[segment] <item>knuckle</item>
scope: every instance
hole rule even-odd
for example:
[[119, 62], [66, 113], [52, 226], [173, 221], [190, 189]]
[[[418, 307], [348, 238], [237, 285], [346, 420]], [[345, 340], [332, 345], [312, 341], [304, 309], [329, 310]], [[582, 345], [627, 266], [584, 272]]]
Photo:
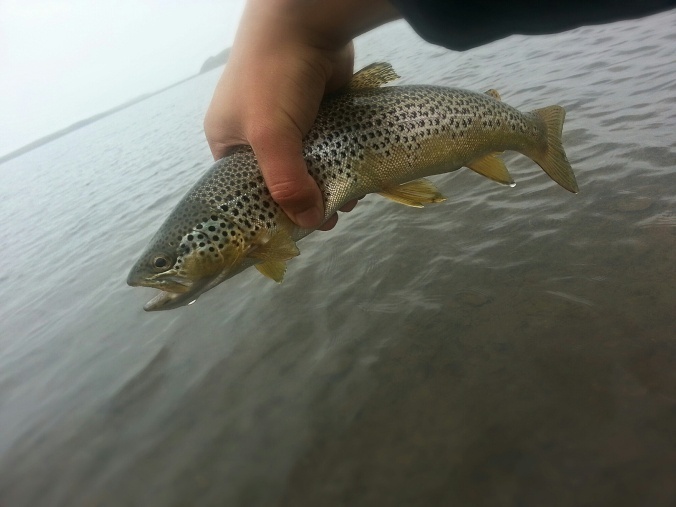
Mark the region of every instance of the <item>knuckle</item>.
[[268, 186], [271, 195], [274, 201], [283, 206], [290, 206], [297, 205], [309, 200], [311, 196], [311, 192], [301, 184], [299, 182], [292, 180], [287, 180], [283, 181], [275, 182]]
[[274, 139], [274, 135], [271, 131], [270, 127], [261, 123], [257, 123], [249, 126], [246, 130], [246, 136], [250, 144], [255, 147], [264, 146], [270, 143]]
[[275, 124], [270, 124], [263, 122], [256, 122], [246, 127], [247, 132], [246, 136], [249, 142], [255, 149], [262, 150], [278, 149], [283, 147], [289, 143], [288, 140], [291, 136], [288, 130], [282, 126]]

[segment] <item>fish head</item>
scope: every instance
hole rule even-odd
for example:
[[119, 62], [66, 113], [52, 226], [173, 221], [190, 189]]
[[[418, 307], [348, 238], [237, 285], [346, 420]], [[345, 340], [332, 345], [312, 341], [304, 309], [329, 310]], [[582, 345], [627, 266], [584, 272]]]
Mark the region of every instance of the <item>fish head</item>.
[[159, 289], [161, 292], [144, 306], [145, 311], [167, 310], [190, 304], [196, 300], [199, 295], [242, 270], [247, 251], [246, 233], [227, 217], [200, 203], [185, 199], [169, 217], [153, 238], [128, 275], [127, 282], [130, 286], [143, 286]]

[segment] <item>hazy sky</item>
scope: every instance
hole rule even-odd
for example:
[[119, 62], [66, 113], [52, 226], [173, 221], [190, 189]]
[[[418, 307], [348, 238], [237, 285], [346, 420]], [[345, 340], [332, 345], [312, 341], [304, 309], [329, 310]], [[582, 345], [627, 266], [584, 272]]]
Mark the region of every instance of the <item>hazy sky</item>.
[[0, 0], [0, 155], [4, 154], [82, 119], [110, 108], [146, 92], [150, 92], [197, 73], [203, 61], [231, 44], [245, 0]]

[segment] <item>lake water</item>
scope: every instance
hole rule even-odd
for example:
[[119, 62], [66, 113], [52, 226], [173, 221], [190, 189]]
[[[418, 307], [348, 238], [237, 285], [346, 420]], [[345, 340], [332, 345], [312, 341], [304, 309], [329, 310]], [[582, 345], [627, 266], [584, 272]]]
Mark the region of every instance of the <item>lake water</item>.
[[200, 124], [220, 70], [203, 75], [0, 166], [0, 221], [3, 259], [0, 275], [0, 506], [270, 506], [476, 505], [507, 506], [635, 505], [672, 506], [676, 498], [676, 11], [644, 19], [534, 38], [512, 37], [462, 54], [425, 44], [401, 21], [371, 32], [357, 40], [358, 65], [390, 60], [405, 83], [432, 83], [479, 90], [498, 88], [504, 101], [525, 111], [558, 103], [568, 110], [563, 140], [582, 191], [576, 196], [561, 189], [527, 158], [510, 154], [505, 159], [518, 186], [502, 187], [468, 170], [433, 178], [449, 200], [422, 210], [403, 207], [373, 195], [367, 198], [330, 233], [316, 233], [300, 243], [302, 255], [290, 263], [285, 282], [278, 286], [251, 269], [202, 296], [195, 305], [168, 312], [146, 313], [141, 308], [155, 291], [129, 288], [124, 281], [133, 262], [177, 201], [211, 163]]

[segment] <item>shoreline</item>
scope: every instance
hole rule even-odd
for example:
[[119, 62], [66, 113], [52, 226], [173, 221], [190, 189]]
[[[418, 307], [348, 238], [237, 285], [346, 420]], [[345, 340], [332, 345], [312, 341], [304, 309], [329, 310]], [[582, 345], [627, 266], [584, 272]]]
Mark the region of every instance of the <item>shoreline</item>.
[[15, 158], [77, 130], [136, 104], [186, 82], [214, 69], [225, 64], [229, 55], [230, 48], [227, 48], [216, 55], [209, 57], [202, 65], [199, 72], [195, 74], [158, 90], [140, 95], [130, 100], [112, 108], [84, 119], [78, 121], [64, 128], [35, 140], [21, 147], [0, 156], [0, 165]]
[[199, 73], [155, 91], [143, 94], [112, 108], [84, 119], [76, 122], [64, 128], [40, 138], [22, 147], [1, 156], [0, 157], [0, 165], [59, 138], [111, 115], [148, 99], [176, 86], [184, 83], [199, 76]]

